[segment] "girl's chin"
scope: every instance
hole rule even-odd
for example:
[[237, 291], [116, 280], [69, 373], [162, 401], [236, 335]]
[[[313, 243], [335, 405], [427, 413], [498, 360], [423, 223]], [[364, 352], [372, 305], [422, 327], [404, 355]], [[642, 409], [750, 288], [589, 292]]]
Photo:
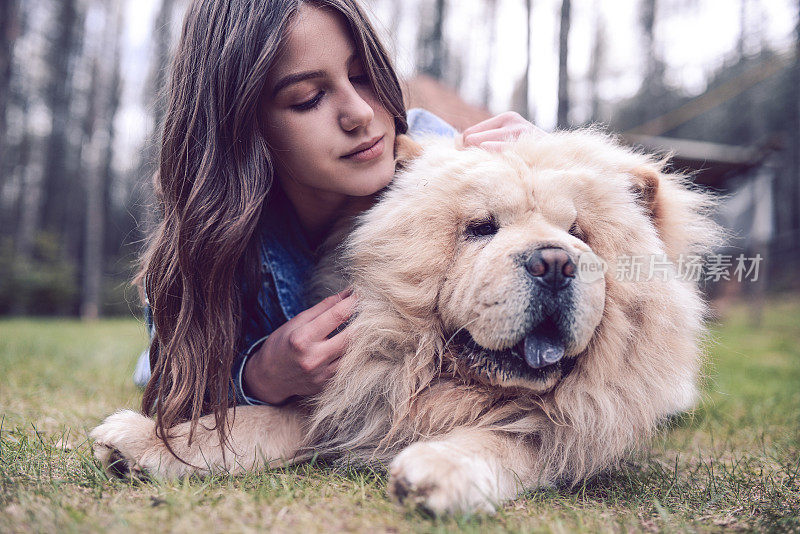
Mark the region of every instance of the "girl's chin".
[[394, 176], [394, 172], [393, 165], [389, 172], [383, 172], [367, 173], [363, 180], [354, 185], [347, 194], [351, 196], [368, 196], [378, 192], [390, 184]]
[[363, 187], [354, 188], [346, 193], [348, 196], [357, 197], [364, 197], [372, 195], [380, 191], [392, 182], [389, 179], [388, 181], [379, 183], [370, 184]]

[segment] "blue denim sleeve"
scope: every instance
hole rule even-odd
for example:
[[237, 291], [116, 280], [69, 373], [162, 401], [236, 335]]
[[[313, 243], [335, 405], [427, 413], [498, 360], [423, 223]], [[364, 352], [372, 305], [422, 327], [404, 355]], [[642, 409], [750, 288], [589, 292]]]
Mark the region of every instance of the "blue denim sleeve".
[[408, 134], [413, 137], [430, 134], [449, 137], [454, 137], [457, 133], [456, 129], [436, 115], [422, 108], [414, 108], [407, 111], [408, 130]]
[[[133, 376], [133, 380], [135, 385], [141, 388], [146, 387], [151, 375], [150, 359], [149, 356], [150, 350], [149, 346], [139, 355]], [[152, 316], [152, 311], [147, 298], [145, 298], [143, 312], [146, 330], [151, 344], [155, 334]]]
[[249, 356], [253, 354], [269, 336], [269, 333], [253, 342], [245, 351], [240, 351], [234, 361], [231, 369], [233, 382], [233, 393], [237, 405], [247, 404], [248, 405], [267, 405], [268, 403], [256, 399], [245, 394], [242, 380], [243, 376], [244, 367]]
[[258, 350], [271, 333], [286, 321], [281, 309], [274, 277], [264, 258], [262, 258], [260, 287], [256, 288], [242, 287], [244, 297], [251, 296], [249, 300], [245, 298], [242, 303], [242, 318], [238, 352], [231, 369], [233, 388], [233, 393], [237, 405], [264, 405], [269, 404], [245, 394], [243, 383], [243, 371], [249, 357]]
[[[254, 398], [247, 396], [244, 392], [242, 381], [242, 373], [248, 356], [258, 348], [269, 335], [265, 335], [249, 345], [245, 351], [238, 350], [234, 359], [231, 370], [233, 385], [230, 395], [237, 405], [245, 404], [254, 405], [260, 405], [267, 404]], [[134, 384], [141, 388], [145, 388], [152, 374], [150, 363], [150, 348], [148, 347], [139, 355], [133, 377]], [[143, 309], [145, 324], [151, 344], [155, 333], [152, 317], [152, 311], [148, 301], [146, 299]], [[243, 339], [248, 336], [243, 331]]]

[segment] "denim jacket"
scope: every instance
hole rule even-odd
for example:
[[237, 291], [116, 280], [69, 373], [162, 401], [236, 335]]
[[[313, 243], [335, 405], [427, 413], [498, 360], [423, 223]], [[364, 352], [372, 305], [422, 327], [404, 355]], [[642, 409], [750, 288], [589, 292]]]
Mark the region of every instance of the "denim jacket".
[[[309, 246], [302, 232], [297, 215], [289, 202], [274, 202], [262, 220], [262, 226], [258, 229], [260, 242], [259, 266], [262, 276], [256, 299], [245, 299], [238, 351], [232, 367], [233, 391], [237, 404], [265, 404], [244, 394], [242, 382], [242, 372], [248, 356], [254, 352], [273, 331], [311, 305], [304, 300], [304, 288], [316, 260], [315, 253]], [[424, 135], [454, 136], [455, 129], [435, 115], [425, 110], [417, 108], [407, 111], [409, 128], [408, 133], [413, 137]], [[143, 387], [150, 378], [149, 351], [145, 350], [140, 356], [134, 374], [134, 383]], [[151, 340], [154, 334], [149, 306], [146, 301], [144, 310], [146, 323]]]

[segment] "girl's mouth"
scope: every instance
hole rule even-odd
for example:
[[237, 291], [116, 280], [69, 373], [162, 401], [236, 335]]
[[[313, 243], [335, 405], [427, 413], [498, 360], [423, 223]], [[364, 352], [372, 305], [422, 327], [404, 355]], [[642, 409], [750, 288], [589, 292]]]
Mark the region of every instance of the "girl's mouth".
[[361, 162], [362, 161], [368, 161], [376, 158], [382, 155], [384, 150], [384, 136], [382, 136], [377, 139], [369, 142], [368, 146], [359, 147], [353, 152], [342, 157], [342, 158]]

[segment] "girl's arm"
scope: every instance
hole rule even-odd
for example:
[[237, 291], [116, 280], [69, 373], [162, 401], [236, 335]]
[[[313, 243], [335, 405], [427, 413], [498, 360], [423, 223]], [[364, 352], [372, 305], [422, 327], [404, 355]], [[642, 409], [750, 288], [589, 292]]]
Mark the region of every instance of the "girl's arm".
[[321, 391], [324, 384], [335, 373], [339, 359], [346, 348], [348, 332], [345, 330], [329, 338], [328, 336], [352, 316], [356, 298], [346, 291], [330, 297], [292, 318], [269, 335], [255, 352], [248, 356], [241, 371], [241, 382], [244, 395], [269, 404], [280, 404], [290, 397], [312, 395]]

